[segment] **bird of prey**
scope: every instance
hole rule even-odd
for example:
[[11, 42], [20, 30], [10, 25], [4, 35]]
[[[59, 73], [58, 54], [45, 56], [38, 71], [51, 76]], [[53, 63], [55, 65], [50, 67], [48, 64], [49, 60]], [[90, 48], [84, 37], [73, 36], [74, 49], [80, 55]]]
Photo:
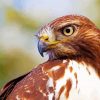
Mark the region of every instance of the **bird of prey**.
[[39, 40], [38, 43], [38, 49], [42, 57], [43, 55], [44, 57], [44, 53], [48, 54], [49, 58], [50, 59], [46, 62], [33, 69], [32, 71], [27, 74], [9, 82], [1, 91], [0, 97], [1, 99], [0, 100], [100, 100], [100, 30], [96, 27], [94, 23], [92, 22], [87, 18], [83, 16], [73, 15], [68, 15], [56, 19], [48, 24], [41, 28], [36, 36], [37, 36]]

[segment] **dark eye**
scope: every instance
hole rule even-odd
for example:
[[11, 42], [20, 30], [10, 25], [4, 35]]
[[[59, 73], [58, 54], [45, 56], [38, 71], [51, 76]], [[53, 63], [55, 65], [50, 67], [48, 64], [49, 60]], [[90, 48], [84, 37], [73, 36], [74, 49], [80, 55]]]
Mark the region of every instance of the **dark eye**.
[[66, 26], [68, 27], [64, 27], [62, 31], [64, 35], [69, 36], [73, 34], [74, 32], [74, 27], [72, 26]]

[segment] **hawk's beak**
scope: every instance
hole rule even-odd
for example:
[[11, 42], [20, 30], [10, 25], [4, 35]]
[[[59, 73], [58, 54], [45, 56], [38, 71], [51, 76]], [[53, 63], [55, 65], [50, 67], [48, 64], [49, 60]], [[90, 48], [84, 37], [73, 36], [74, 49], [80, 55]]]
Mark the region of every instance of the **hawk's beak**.
[[49, 38], [47, 34], [43, 34], [39, 36], [38, 46], [38, 50], [41, 56], [43, 57], [44, 55], [42, 54], [46, 51], [47, 45], [47, 43], [45, 41], [47, 40], [48, 42], [48, 38]]
[[43, 54], [46, 50], [47, 45], [42, 41], [40, 39], [38, 42], [38, 50], [41, 56], [43, 57], [44, 55]]
[[45, 34], [41, 34], [43, 35], [39, 38], [38, 45], [38, 50], [41, 56], [43, 57], [44, 56], [43, 53], [51, 49], [51, 46], [57, 44], [59, 42], [57, 41], [49, 41], [49, 37]]
[[43, 53], [48, 51], [49, 50], [53, 48], [51, 47], [55, 47], [53, 46], [59, 42], [60, 41], [47, 42], [40, 40], [38, 42], [38, 50], [41, 56], [44, 57]]

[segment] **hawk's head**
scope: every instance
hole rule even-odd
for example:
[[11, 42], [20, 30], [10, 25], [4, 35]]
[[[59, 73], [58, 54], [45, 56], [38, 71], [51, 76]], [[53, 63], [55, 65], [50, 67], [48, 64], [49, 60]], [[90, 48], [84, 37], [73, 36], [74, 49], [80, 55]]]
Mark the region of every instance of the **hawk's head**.
[[39, 41], [38, 44], [38, 48], [41, 55], [43, 56], [44, 51], [45, 52], [49, 55], [49, 59], [75, 59], [79, 61], [81, 60], [82, 62], [83, 60], [86, 61], [88, 63], [92, 63], [98, 61], [100, 65], [100, 62], [100, 30], [96, 28], [96, 26], [87, 18], [83, 16], [79, 16], [70, 15], [62, 17], [61, 17], [46, 25], [42, 28], [41, 29], [38, 34]]

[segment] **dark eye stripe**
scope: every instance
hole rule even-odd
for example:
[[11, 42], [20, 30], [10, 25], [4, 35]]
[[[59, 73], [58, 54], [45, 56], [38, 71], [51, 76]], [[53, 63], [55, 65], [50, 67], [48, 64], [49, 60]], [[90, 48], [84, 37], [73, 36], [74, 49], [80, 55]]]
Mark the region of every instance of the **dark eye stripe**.
[[71, 26], [75, 27], [79, 27], [81, 25], [77, 24], [73, 23], [74, 24], [69, 24], [61, 25], [54, 29], [57, 30], [58, 30], [58, 31], [66, 27]]

